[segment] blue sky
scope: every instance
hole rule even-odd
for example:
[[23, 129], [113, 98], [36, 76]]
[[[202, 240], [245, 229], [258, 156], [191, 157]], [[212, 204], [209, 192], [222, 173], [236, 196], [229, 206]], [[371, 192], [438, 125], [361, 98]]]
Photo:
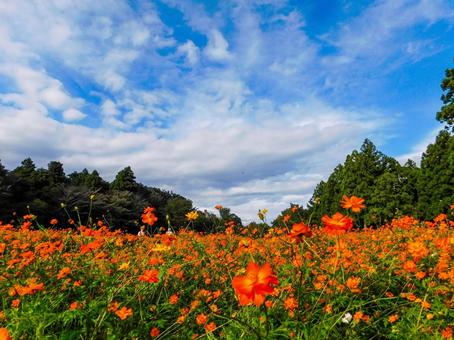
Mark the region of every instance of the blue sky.
[[97, 169], [109, 181], [123, 167], [131, 164], [140, 182], [178, 192], [192, 199], [197, 207], [210, 209], [217, 204], [228, 206], [246, 220], [253, 219], [260, 208], [268, 208], [273, 216], [291, 203], [305, 203], [310, 197], [314, 186], [367, 138], [371, 138], [380, 150], [403, 161], [408, 158], [417, 159], [441, 127], [434, 117], [441, 104], [439, 84], [446, 68], [454, 66], [454, 5], [453, 1], [431, 0], [336, 1], [332, 0], [302, 1], [268, 0], [240, 1], [191, 1], [187, 0], [133, 1], [108, 0], [46, 1], [17, 0], [0, 2], [0, 159], [9, 168], [14, 168], [26, 157], [31, 156], [40, 167], [52, 160], [63, 161], [67, 173], [84, 168]]

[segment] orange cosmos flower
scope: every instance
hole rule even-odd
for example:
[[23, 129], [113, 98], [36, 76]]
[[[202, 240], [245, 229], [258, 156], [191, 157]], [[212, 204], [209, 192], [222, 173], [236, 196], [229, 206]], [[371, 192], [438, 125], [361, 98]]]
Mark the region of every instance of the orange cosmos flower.
[[284, 308], [287, 310], [294, 311], [297, 307], [298, 309], [298, 301], [293, 297], [288, 297], [284, 302]]
[[207, 324], [206, 324], [204, 328], [207, 333], [213, 332], [216, 328], [217, 327], [215, 323], [216, 322], [211, 322]]
[[80, 309], [82, 306], [79, 302], [75, 301], [71, 303], [70, 306], [70, 310], [73, 310]]
[[0, 340], [12, 340], [14, 339], [10, 336], [8, 331], [7, 328], [2, 328], [4, 327], [0, 328]]
[[359, 293], [360, 291], [360, 289], [358, 288], [361, 281], [361, 278], [357, 277], [351, 277], [346, 280], [346, 285], [350, 290], [351, 292], [355, 293]]
[[364, 199], [353, 195], [350, 198], [345, 195], [344, 195], [341, 202], [343, 208], [346, 209], [351, 209], [353, 213], [357, 213], [361, 211], [361, 210], [365, 208], [364, 201]]
[[158, 276], [159, 272], [155, 269], [151, 270], [145, 270], [143, 274], [138, 278], [140, 282], [141, 281], [152, 283], [156, 283], [160, 281], [159, 280]]
[[399, 318], [397, 314], [392, 314], [394, 315], [389, 316], [388, 320], [391, 324], [392, 323], [396, 322]]
[[71, 269], [69, 267], [65, 267], [63, 268], [59, 271], [59, 272], [57, 276], [57, 279], [61, 279], [65, 277], [69, 274], [71, 273]]
[[155, 337], [159, 336], [160, 333], [160, 329], [156, 327], [155, 327], [153, 328], [152, 328], [150, 332], [150, 336]]
[[198, 217], [199, 215], [197, 211], [191, 211], [189, 212], [185, 215], [188, 221], [195, 221]]
[[177, 294], [172, 294], [174, 295], [171, 295], [169, 299], [169, 303], [173, 305], [178, 303], [179, 298]]
[[154, 213], [155, 209], [156, 208], [151, 207], [147, 207], [146, 209], [145, 207], [143, 214], [141, 215], [142, 219], [142, 222], [151, 226], [154, 225], [157, 220], [158, 220]]
[[301, 241], [302, 237], [303, 236], [310, 237], [312, 236], [312, 232], [308, 226], [303, 223], [305, 222], [300, 222], [302, 223], [297, 223], [293, 224], [291, 231], [288, 236], [292, 239], [296, 241]]
[[446, 327], [441, 333], [441, 336], [446, 339], [452, 339], [453, 335], [453, 330], [451, 326]]
[[215, 209], [219, 210], [223, 208], [222, 205], [219, 204], [215, 206]]
[[129, 308], [123, 307], [122, 308], [114, 312], [121, 320], [124, 320], [133, 315], [133, 310]]
[[208, 319], [208, 318], [205, 314], [201, 313], [202, 314], [197, 315], [196, 319], [196, 323], [199, 325], [202, 325], [207, 323]]
[[108, 309], [109, 312], [113, 312], [117, 311], [119, 307], [119, 303], [115, 301], [109, 304]]
[[58, 220], [55, 218], [54, 218], [50, 220], [50, 224], [53, 225], [54, 225], [58, 224]]
[[344, 233], [351, 229], [353, 226], [353, 220], [347, 216], [345, 216], [338, 212], [336, 212], [331, 218], [327, 215], [323, 216], [321, 220], [322, 220], [323, 224], [324, 224], [325, 230], [328, 234], [339, 234]]
[[243, 276], [237, 276], [233, 278], [232, 284], [239, 301], [239, 305], [247, 305], [253, 302], [257, 307], [263, 304], [265, 300], [265, 296], [274, 292], [274, 288], [271, 286], [278, 284], [278, 280], [271, 267], [268, 263], [259, 268], [259, 265], [255, 263], [249, 263], [246, 270], [246, 274]]

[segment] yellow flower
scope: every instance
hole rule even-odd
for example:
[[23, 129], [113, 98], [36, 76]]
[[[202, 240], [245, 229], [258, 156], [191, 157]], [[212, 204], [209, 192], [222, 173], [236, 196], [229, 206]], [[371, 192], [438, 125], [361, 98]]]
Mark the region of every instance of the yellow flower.
[[193, 221], [197, 219], [199, 215], [197, 211], [191, 211], [189, 212], [185, 215], [188, 221]]
[[129, 269], [129, 262], [124, 262], [119, 266], [119, 270], [125, 270]]
[[151, 251], [156, 252], [162, 252], [166, 251], [171, 249], [169, 248], [171, 247], [160, 244], [157, 244], [156, 247], [152, 248]]
[[259, 210], [258, 215], [259, 219], [263, 221], [265, 218], [268, 211], [268, 209], [264, 208], [266, 209], [263, 209]]

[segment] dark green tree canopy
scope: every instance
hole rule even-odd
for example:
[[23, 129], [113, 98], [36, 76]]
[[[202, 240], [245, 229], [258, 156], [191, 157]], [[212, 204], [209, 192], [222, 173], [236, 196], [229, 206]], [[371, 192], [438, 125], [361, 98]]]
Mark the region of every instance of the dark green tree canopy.
[[123, 170], [119, 171], [115, 178], [115, 179], [111, 184], [111, 188], [114, 190], [119, 190], [136, 191], [138, 187], [134, 173], [130, 166], [126, 166]]
[[444, 105], [441, 108], [439, 112], [437, 112], [436, 118], [441, 122], [446, 124], [446, 128], [454, 132], [454, 68], [445, 70], [445, 78], [441, 81], [441, 86], [443, 93], [441, 99]]
[[408, 214], [424, 219], [430, 219], [441, 213], [446, 213], [454, 202], [454, 136], [448, 131], [442, 130], [437, 137], [435, 143], [428, 146], [426, 151], [422, 156], [420, 169], [413, 160], [409, 160], [402, 166], [394, 158], [387, 156], [380, 152], [370, 140], [366, 139], [358, 152], [354, 150], [346, 159], [344, 163], [337, 166], [329, 177], [327, 181], [321, 181], [315, 189], [313, 195], [308, 204], [305, 215], [313, 216], [312, 220], [319, 223], [323, 214], [331, 214], [341, 210], [340, 202], [343, 195], [354, 195], [365, 198], [367, 209], [356, 217], [361, 225], [380, 225], [389, 221], [397, 215]]
[[47, 170], [49, 178], [50, 183], [53, 184], [64, 183], [66, 180], [66, 178], [62, 163], [57, 161], [52, 161], [48, 164], [48, 168]]

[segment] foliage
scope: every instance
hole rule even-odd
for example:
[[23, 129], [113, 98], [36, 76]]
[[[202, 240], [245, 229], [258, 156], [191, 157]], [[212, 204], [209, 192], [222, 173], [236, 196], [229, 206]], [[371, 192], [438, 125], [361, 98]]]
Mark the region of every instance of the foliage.
[[[343, 195], [354, 195], [365, 198], [368, 209], [359, 216], [358, 220], [361, 225], [374, 225], [378, 226], [391, 221], [395, 215], [402, 215], [411, 214], [423, 219], [430, 219], [441, 213], [446, 213], [454, 199], [454, 135], [443, 129], [437, 137], [435, 143], [428, 146], [426, 152], [422, 155], [421, 168], [417, 166], [415, 162], [408, 160], [404, 165], [400, 165], [396, 160], [378, 151], [372, 142], [366, 139], [359, 151], [355, 150], [347, 156], [345, 162], [336, 167], [326, 182], [322, 181], [317, 185], [304, 213], [300, 214], [307, 216], [312, 216], [313, 221], [319, 223], [324, 213], [334, 214]], [[283, 211], [277, 220], [281, 219], [287, 212]]]
[[441, 122], [446, 123], [446, 129], [450, 128], [454, 133], [454, 68], [445, 70], [445, 78], [441, 81], [441, 86], [443, 93], [441, 99], [444, 105], [443, 105], [438, 113], [437, 112], [436, 118]]
[[[185, 213], [193, 209], [192, 202], [180, 195], [155, 188], [147, 187], [135, 181], [135, 175], [130, 167], [126, 167], [117, 174], [113, 182], [108, 184], [95, 169], [91, 173], [86, 169], [66, 175], [62, 163], [54, 161], [50, 162], [47, 169], [37, 168], [31, 158], [26, 158], [16, 170], [8, 171], [0, 162], [0, 219], [6, 221], [17, 216], [32, 213], [36, 215], [40, 224], [45, 225], [50, 219], [55, 218], [61, 221], [72, 220], [78, 223], [89, 225], [94, 221], [100, 220], [107, 224], [111, 229], [122, 228], [132, 232], [137, 232], [140, 222], [137, 217], [144, 207], [151, 205], [156, 206], [158, 221], [157, 228], [167, 228], [166, 215], [170, 216], [173, 227], [177, 229], [186, 225]], [[216, 221], [205, 221], [206, 228], [210, 229], [222, 222], [216, 217]]]

